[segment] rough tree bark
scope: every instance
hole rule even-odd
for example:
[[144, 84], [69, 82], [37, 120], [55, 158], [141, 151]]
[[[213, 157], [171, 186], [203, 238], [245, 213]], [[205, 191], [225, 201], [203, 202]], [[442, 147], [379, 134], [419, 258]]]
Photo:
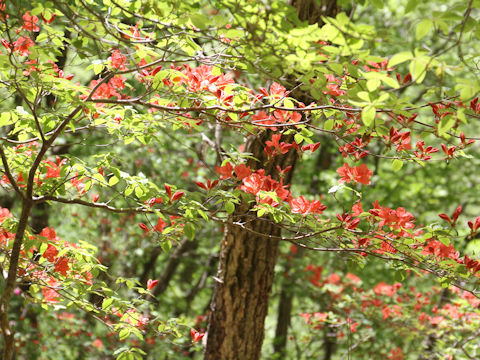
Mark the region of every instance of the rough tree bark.
[[[267, 314], [269, 298], [274, 276], [274, 269], [278, 253], [278, 238], [281, 234], [281, 229], [266, 218], [252, 218], [251, 207], [246, 201], [237, 206], [225, 229], [224, 237], [221, 244], [220, 260], [215, 291], [212, 299], [204, 358], [206, 360], [259, 360], [264, 336], [264, 322]], [[297, 158], [297, 152], [291, 149], [285, 156], [277, 156], [274, 161], [267, 164], [264, 152], [265, 141], [271, 139], [271, 133], [267, 131], [261, 135], [248, 140], [244, 151], [251, 153], [258, 161], [250, 160], [248, 164], [253, 170], [266, 165], [266, 174], [279, 181], [279, 175], [276, 169], [277, 164], [283, 169], [292, 165], [291, 170], [284, 179], [284, 184], [290, 184]], [[292, 5], [296, 7], [299, 18], [312, 24], [320, 21], [322, 15], [333, 16], [338, 11], [335, 0], [323, 0], [319, 3], [315, 0], [292, 0]], [[294, 141], [287, 138], [282, 140], [288, 142]], [[243, 223], [243, 227], [234, 224]]]
[[[281, 234], [281, 229], [267, 218], [255, 218], [250, 211], [251, 207], [247, 202], [242, 202], [236, 209], [225, 229], [225, 233], [221, 245], [220, 262], [217, 277], [217, 284], [211, 305], [211, 311], [209, 319], [207, 344], [205, 352], [205, 359], [211, 360], [215, 359], [222, 360], [246, 359], [254, 360], [259, 358], [264, 336], [264, 322], [268, 309], [268, 301], [274, 275], [274, 269], [278, 252], [278, 238]], [[265, 141], [271, 138], [271, 134], [268, 130], [260, 136], [248, 140], [245, 152], [252, 152], [259, 161], [250, 160], [248, 164], [253, 170], [262, 167], [267, 163], [263, 149]], [[266, 166], [266, 173], [279, 180], [275, 167], [278, 165], [282, 168], [295, 165], [297, 158], [296, 150], [292, 150], [283, 156], [277, 157]], [[284, 179], [284, 183], [290, 183], [292, 171]], [[244, 223], [244, 228], [233, 223]]]

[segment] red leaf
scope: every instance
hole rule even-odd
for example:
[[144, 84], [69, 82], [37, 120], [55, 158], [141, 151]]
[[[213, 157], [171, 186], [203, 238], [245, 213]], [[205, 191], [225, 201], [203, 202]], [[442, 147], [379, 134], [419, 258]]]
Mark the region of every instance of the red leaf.
[[158, 284], [159, 280], [155, 280], [149, 279], [147, 282], [147, 289], [150, 290], [152, 289]]
[[140, 223], [138, 224], [141, 229], [145, 232], [149, 232], [149, 229], [147, 225], [143, 223]]
[[51, 14], [50, 20], [49, 18], [48, 20], [44, 17], [43, 13], [41, 13], [41, 17], [46, 24], [51, 24], [55, 18], [56, 16], [56, 14], [55, 13]]
[[437, 215], [442, 219], [449, 222], [450, 224], [452, 221], [448, 215], [444, 213]]
[[196, 185], [204, 189], [204, 190], [208, 190], [207, 186], [203, 183], [201, 182], [197, 182], [199, 181], [193, 183], [197, 184]]
[[319, 143], [303, 145], [301, 149], [304, 151], [310, 150], [312, 153], [316, 151], [319, 147], [320, 146], [320, 142], [317, 142]]
[[171, 198], [172, 203], [173, 202], [178, 200], [184, 195], [184, 191], [179, 191], [175, 192]]
[[193, 329], [191, 329], [191, 334], [193, 341], [193, 342], [197, 342], [203, 338], [205, 334], [204, 333], [200, 333], [196, 331]]
[[462, 206], [458, 206], [456, 210], [454, 212], [452, 216], [452, 220], [453, 218], [454, 222], [456, 222], [462, 210]]

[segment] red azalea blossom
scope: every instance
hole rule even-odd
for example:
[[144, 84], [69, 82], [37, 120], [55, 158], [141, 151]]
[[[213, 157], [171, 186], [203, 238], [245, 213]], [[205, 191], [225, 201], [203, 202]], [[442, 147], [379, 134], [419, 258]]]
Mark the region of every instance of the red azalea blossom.
[[358, 216], [363, 213], [362, 205], [360, 201], [352, 206], [352, 215], [354, 216]]
[[21, 36], [13, 43], [14, 48], [15, 49], [13, 50], [18, 52], [20, 56], [27, 56], [31, 53], [28, 49], [34, 45], [34, 43], [30, 38]]
[[61, 257], [56, 263], [54, 269], [58, 272], [64, 276], [67, 276], [67, 271], [70, 270], [68, 263], [68, 259], [64, 257]]
[[40, 29], [37, 24], [39, 19], [38, 18], [38, 17], [34, 15], [32, 16], [28, 10], [22, 17], [24, 22], [24, 24], [21, 29], [29, 31], [38, 32]]
[[118, 50], [114, 50], [112, 53], [111, 57], [108, 58], [109, 61], [111, 61], [112, 67], [116, 69], [122, 70], [126, 70], [126, 66], [125, 65], [127, 61], [127, 60], [126, 56], [122, 55]]
[[[284, 142], [279, 142], [281, 138], [282, 134], [273, 134], [272, 137], [272, 141], [268, 140], [265, 142], [266, 146], [264, 150], [268, 157], [269, 156], [275, 156], [279, 153], [283, 154], [287, 153], [289, 149], [294, 146], [292, 144], [288, 144]], [[273, 147], [274, 151], [271, 151]]]
[[311, 202], [305, 199], [303, 196], [299, 196], [298, 198], [290, 200], [290, 205], [293, 213], [299, 213], [303, 215], [306, 215], [310, 213], [321, 214], [327, 207], [320, 202], [319, 200], [315, 200]]
[[250, 176], [252, 172], [250, 168], [244, 164], [240, 164], [240, 165], [235, 166], [234, 172], [239, 180], [243, 180], [246, 177]]
[[159, 218], [156, 225], [152, 229], [158, 232], [162, 233], [166, 225], [166, 224], [162, 218]]
[[[242, 180], [243, 184], [238, 188], [241, 190], [258, 196], [261, 191], [274, 191], [279, 198], [283, 201], [288, 201], [291, 197], [290, 192], [283, 183], [283, 179], [279, 182], [275, 181], [269, 176], [265, 176], [265, 169], [260, 169], [262, 170], [258, 170]], [[271, 197], [268, 197], [261, 199], [257, 197], [257, 202], [263, 202], [270, 203], [273, 207], [278, 206], [278, 203], [272, 201]]]
[[448, 222], [449, 222], [452, 227], [455, 227], [457, 221], [460, 214], [462, 210], [462, 206], [458, 206], [452, 215], [452, 219], [451, 217], [444, 213], [438, 215], [440, 218]]
[[3, 38], [1, 40], [2, 45], [8, 50], [10, 50], [14, 47], [13, 46], [10, 42]]
[[56, 247], [50, 244], [48, 244], [47, 248], [43, 254], [42, 256], [50, 262], [52, 263], [55, 262], [56, 258], [59, 253], [59, 252]]
[[215, 167], [216, 172], [219, 174], [221, 179], [223, 180], [231, 178], [232, 176], [233, 167], [231, 163], [229, 162], [228, 161], [225, 165], [220, 167], [218, 166]]
[[340, 182], [345, 182], [350, 183], [348, 182], [354, 181], [363, 184], [368, 185], [371, 183], [370, 179], [373, 174], [373, 171], [369, 170], [365, 163], [359, 166], [351, 167], [345, 162], [344, 166], [337, 169], [337, 173], [341, 176]]

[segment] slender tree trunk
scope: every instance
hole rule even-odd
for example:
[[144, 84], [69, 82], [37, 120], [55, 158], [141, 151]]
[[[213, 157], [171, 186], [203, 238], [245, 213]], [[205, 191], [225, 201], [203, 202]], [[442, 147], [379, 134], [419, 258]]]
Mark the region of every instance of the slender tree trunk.
[[277, 324], [275, 334], [275, 338], [273, 347], [274, 353], [278, 355], [278, 359], [282, 359], [285, 357], [288, 331], [291, 321], [291, 315], [293, 300], [293, 292], [291, 288], [288, 284], [282, 283], [282, 289], [280, 294], [280, 298], [278, 307]]
[[27, 227], [31, 209], [33, 204], [29, 198], [23, 201], [21, 216], [20, 216], [14, 241], [12, 249], [10, 254], [8, 275], [3, 293], [0, 299], [0, 326], [2, 330], [2, 334], [4, 339], [3, 360], [10, 360], [13, 358], [14, 350], [14, 330], [10, 326], [8, 317], [10, 301], [12, 296], [16, 281], [21, 247], [25, 231]]

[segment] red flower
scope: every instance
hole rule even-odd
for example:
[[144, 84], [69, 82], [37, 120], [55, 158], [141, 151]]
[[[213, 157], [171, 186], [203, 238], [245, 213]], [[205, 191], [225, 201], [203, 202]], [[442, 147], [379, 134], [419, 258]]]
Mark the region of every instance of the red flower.
[[55, 271], [56, 271], [65, 276], [67, 276], [67, 272], [70, 268], [69, 267], [67, 258], [63, 257], [59, 260], [58, 260], [54, 267]]
[[373, 171], [369, 170], [365, 164], [351, 168], [346, 162], [343, 167], [337, 169], [337, 173], [341, 176], [340, 182], [345, 182], [350, 183], [348, 182], [354, 181], [362, 184], [369, 185], [371, 176], [373, 175]]
[[172, 194], [170, 185], [166, 184], [164, 184], [164, 185], [166, 192], [171, 200], [172, 197]]
[[367, 164], [362, 164], [358, 167], [354, 167], [354, 180], [362, 184], [368, 185], [371, 183], [370, 180], [371, 176], [373, 175], [373, 171], [369, 170], [366, 165]]
[[155, 280], [149, 279], [147, 282], [147, 289], [150, 290], [152, 289], [158, 284], [159, 280]]
[[251, 175], [251, 171], [250, 167], [249, 167], [244, 164], [240, 164], [240, 165], [235, 166], [235, 173], [238, 179], [242, 180], [247, 177]]
[[302, 196], [299, 196], [299, 198], [290, 200], [290, 205], [293, 213], [300, 213], [304, 215], [311, 213], [321, 214], [327, 207], [317, 200], [311, 202], [307, 200]]
[[[279, 151], [282, 155], [283, 154], [287, 153], [290, 148], [294, 146], [293, 144], [288, 144], [284, 142], [279, 142], [281, 138], [282, 134], [274, 134], [272, 135], [272, 139], [271, 141], [269, 140], [264, 143], [266, 144], [265, 153], [269, 156], [276, 156]], [[275, 149], [276, 150], [272, 152], [271, 148]]]
[[48, 246], [42, 256], [50, 262], [52, 263], [55, 262], [57, 256], [59, 252], [57, 249], [57, 248], [50, 244], [48, 244]]
[[223, 166], [222, 167], [216, 166], [215, 169], [218, 174], [219, 174], [221, 179], [223, 180], [231, 178], [232, 176], [233, 167], [231, 163], [229, 162], [228, 162]]
[[203, 333], [198, 332], [193, 329], [191, 329], [191, 335], [194, 343], [197, 342], [203, 338], [205, 334]]
[[362, 205], [360, 201], [352, 206], [352, 215], [354, 216], [358, 216], [363, 213]]
[[26, 56], [30, 53], [29, 48], [34, 45], [34, 43], [30, 38], [21, 36], [13, 43], [14, 47], [14, 51], [18, 51], [20, 56]]
[[166, 225], [162, 218], [159, 218], [156, 225], [152, 228], [155, 230], [161, 233], [162, 233]]
[[2, 45], [8, 50], [11, 50], [13, 46], [12, 45], [12, 44], [5, 39], [2, 38], [1, 41]]
[[114, 50], [108, 60], [110, 60], [113, 68], [121, 70], [125, 70], [126, 68], [125, 63], [126, 65], [127, 58], [126, 60], [126, 56], [122, 55], [118, 50]]
[[457, 148], [456, 146], [453, 146], [449, 148], [448, 149], [446, 145], [442, 143], [441, 145], [442, 149], [446, 155], [447, 159], [454, 157], [454, 154]]
[[344, 182], [351, 183], [349, 182], [353, 181], [353, 168], [352, 168], [346, 163], [345, 162], [344, 166], [337, 169], [337, 173], [341, 176], [340, 182]]
[[21, 29], [24, 30], [30, 31], [37, 32], [40, 30], [38, 26], [37, 25], [38, 21], [38, 17], [34, 15], [35, 16], [30, 15], [30, 13], [28, 10], [23, 16], [24, 24]]

